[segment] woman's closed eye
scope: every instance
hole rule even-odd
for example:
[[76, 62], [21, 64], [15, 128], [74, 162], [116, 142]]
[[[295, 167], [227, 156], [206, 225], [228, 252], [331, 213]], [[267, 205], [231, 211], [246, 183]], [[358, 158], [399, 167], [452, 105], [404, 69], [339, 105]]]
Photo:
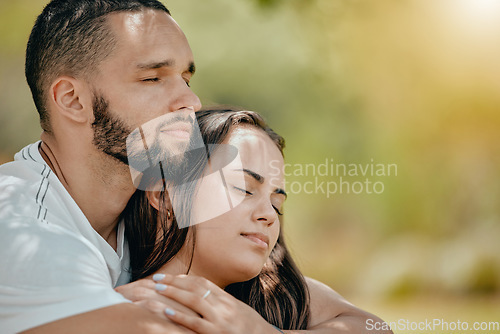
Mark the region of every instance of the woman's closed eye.
[[153, 77], [151, 78], [147, 78], [140, 81], [147, 82], [158, 82], [160, 79], [157, 77]]
[[[243, 188], [237, 186], [233, 186], [234, 189], [240, 192], [245, 194], [245, 196], [252, 196], [253, 194], [253, 193]], [[274, 209], [279, 216], [282, 216], [283, 214], [280, 209], [276, 205], [272, 204], [273, 209]]]
[[253, 195], [253, 193], [243, 188], [237, 187], [238, 186], [233, 186], [233, 188], [240, 192], [245, 193], [245, 195]]

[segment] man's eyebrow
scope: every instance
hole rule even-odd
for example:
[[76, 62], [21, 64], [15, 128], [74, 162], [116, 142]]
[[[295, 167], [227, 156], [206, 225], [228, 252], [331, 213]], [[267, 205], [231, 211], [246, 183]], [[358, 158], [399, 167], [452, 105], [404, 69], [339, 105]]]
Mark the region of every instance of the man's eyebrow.
[[[138, 64], [137, 67], [142, 70], [153, 69], [158, 69], [164, 67], [171, 67], [175, 65], [175, 61], [170, 59], [168, 60], [157, 62], [152, 62], [148, 63]], [[196, 68], [194, 62], [190, 62], [187, 68], [186, 72], [191, 73], [189, 74], [194, 75]]]
[[[235, 171], [242, 171], [250, 176], [260, 183], [262, 184], [263, 183], [265, 178], [259, 174], [252, 171], [248, 169], [238, 169]], [[274, 193], [283, 195], [286, 197], [287, 197], [287, 193], [281, 188], [277, 188], [274, 192]]]
[[140, 69], [156, 69], [164, 67], [170, 67], [175, 65], [175, 61], [173, 60], [164, 60], [166, 61], [154, 62], [139, 64], [136, 66]]

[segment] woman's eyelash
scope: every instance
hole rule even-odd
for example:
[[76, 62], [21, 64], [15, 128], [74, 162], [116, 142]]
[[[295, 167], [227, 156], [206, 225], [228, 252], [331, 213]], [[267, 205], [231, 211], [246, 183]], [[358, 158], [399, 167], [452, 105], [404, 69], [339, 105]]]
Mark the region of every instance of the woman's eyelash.
[[[245, 189], [234, 186], [233, 187], [233, 188], [241, 192], [243, 192], [247, 195], [253, 195], [253, 194]], [[273, 205], [272, 208], [273, 206], [273, 208], [279, 216], [282, 216], [283, 214], [277, 207]]]
[[273, 205], [273, 208], [279, 216], [282, 216], [283, 214], [278, 208]]
[[247, 195], [251, 195], [253, 194], [245, 189], [234, 186], [232, 187], [239, 191], [243, 192]]

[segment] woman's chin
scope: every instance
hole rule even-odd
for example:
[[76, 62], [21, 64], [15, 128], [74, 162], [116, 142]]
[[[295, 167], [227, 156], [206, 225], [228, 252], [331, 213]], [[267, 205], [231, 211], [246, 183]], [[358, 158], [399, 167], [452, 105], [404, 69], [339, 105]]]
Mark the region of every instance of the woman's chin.
[[235, 279], [233, 283], [242, 282], [244, 282], [252, 279], [258, 276], [260, 273], [262, 269], [262, 267], [251, 270], [253, 269], [247, 267], [245, 268], [243, 268], [238, 274], [237, 279]]
[[240, 282], [244, 282], [253, 279], [259, 275], [264, 265], [261, 261], [249, 261], [250, 259], [237, 264], [233, 263], [232, 264], [228, 263], [224, 266], [216, 266], [215, 264], [212, 266], [204, 267], [205, 270], [198, 270], [196, 263], [193, 263], [190, 273], [195, 275], [204, 277], [211, 281], [220, 287], [223, 288], [228, 285]]

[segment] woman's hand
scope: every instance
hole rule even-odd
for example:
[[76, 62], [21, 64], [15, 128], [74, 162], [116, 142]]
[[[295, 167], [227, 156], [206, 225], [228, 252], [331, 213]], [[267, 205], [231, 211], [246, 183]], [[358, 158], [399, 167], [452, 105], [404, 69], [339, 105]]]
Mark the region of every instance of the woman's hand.
[[167, 316], [165, 312], [166, 309], [184, 313], [194, 317], [200, 317], [197, 313], [177, 302], [162, 295], [157, 292], [158, 284], [150, 278], [144, 278], [125, 285], [115, 288], [116, 291], [135, 304], [141, 306], [162, 317], [171, 320]]
[[208, 280], [201, 277], [184, 275], [177, 276], [165, 275], [165, 277], [159, 275], [155, 276], [162, 289], [166, 284], [166, 288], [157, 292], [162, 295], [179, 303], [197, 313], [197, 315], [183, 310], [167, 310], [166, 313], [169, 319], [199, 334], [210, 334], [214, 333], [227, 334], [239, 334], [243, 333], [248, 334], [261, 334], [270, 333], [275, 334], [279, 332], [263, 319], [256, 311], [246, 304], [238, 300]]

